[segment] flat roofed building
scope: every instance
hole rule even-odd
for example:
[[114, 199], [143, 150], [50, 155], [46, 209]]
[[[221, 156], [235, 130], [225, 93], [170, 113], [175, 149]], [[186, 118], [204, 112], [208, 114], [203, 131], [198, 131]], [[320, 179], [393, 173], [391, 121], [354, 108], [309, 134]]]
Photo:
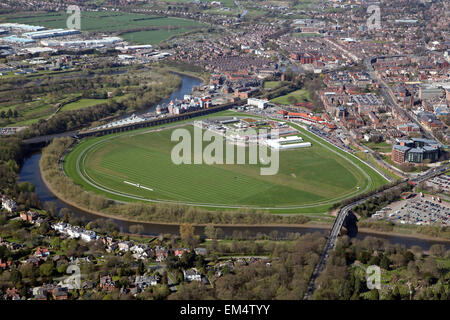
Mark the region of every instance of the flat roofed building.
[[40, 39], [56, 37], [78, 34], [81, 32], [79, 30], [71, 29], [52, 29], [50, 30], [45, 30], [33, 32], [28, 32], [23, 34], [23, 36], [33, 39]]
[[439, 158], [442, 145], [434, 140], [419, 138], [414, 138], [409, 140], [400, 140], [398, 144], [394, 145], [392, 150], [391, 157], [392, 161], [399, 163], [409, 162], [412, 163], [421, 163], [425, 160], [429, 160], [431, 162], [436, 162]]
[[25, 31], [38, 31], [46, 29], [45, 27], [39, 26], [30, 25], [15, 23], [2, 23], [4, 24], [0, 24], [0, 28], [11, 29], [13, 29]]
[[268, 101], [260, 99], [250, 98], [249, 97], [247, 101], [248, 105], [259, 107], [257, 108], [261, 109], [265, 109], [267, 107]]

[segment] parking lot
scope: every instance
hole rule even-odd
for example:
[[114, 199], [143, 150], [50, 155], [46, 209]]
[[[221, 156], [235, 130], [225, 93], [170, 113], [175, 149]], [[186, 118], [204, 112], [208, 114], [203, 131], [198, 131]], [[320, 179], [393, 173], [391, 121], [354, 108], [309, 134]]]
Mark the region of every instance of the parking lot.
[[446, 175], [440, 175], [442, 176], [435, 177], [427, 181], [426, 184], [427, 186], [431, 187], [437, 191], [437, 192], [450, 193], [450, 177]]
[[427, 196], [422, 197], [418, 193], [415, 197], [394, 203], [386, 207], [372, 215], [372, 219], [379, 220], [385, 220], [400, 224], [431, 225], [437, 223], [447, 226], [450, 224], [450, 206], [444, 202], [440, 203], [437, 197]]

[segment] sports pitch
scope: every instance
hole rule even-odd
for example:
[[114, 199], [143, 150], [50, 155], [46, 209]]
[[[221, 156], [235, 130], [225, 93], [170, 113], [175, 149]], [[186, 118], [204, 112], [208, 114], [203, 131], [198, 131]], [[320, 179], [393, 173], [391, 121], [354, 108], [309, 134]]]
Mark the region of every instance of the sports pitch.
[[[333, 203], [380, 186], [387, 182], [379, 174], [353, 156], [347, 154], [301, 128], [300, 133], [304, 140], [313, 143], [310, 148], [281, 151], [279, 173], [273, 176], [260, 176], [260, 165], [201, 165], [173, 164], [171, 160], [171, 150], [178, 142], [171, 142], [171, 134], [174, 129], [147, 129], [85, 140], [75, 147], [64, 159], [64, 169], [67, 175], [86, 189], [120, 201], [168, 202], [215, 208], [238, 208], [242, 207], [266, 209], [272, 212], [325, 212]], [[192, 124], [187, 124], [183, 128], [193, 131]]]

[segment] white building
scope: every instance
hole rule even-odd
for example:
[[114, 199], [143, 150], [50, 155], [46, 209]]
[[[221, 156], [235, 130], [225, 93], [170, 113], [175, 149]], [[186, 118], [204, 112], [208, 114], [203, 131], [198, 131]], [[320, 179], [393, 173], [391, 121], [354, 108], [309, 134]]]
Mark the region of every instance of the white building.
[[81, 239], [84, 241], [89, 242], [97, 239], [95, 232], [87, 230], [84, 230], [84, 231], [80, 233]]
[[269, 139], [265, 140], [265, 143], [271, 148], [277, 150], [291, 149], [298, 148], [311, 147], [311, 143], [309, 142], [303, 142], [303, 138], [296, 136], [290, 136], [286, 137], [282, 137], [278, 139]]
[[23, 33], [23, 36], [34, 40], [38, 39], [51, 38], [55, 37], [66, 36], [76, 34], [80, 34], [80, 30], [70, 29], [52, 29], [48, 30], [44, 30], [31, 32]]
[[55, 230], [63, 234], [65, 234], [71, 238], [76, 239], [80, 238], [84, 241], [89, 242], [93, 240], [97, 240], [99, 238], [94, 231], [86, 230], [77, 226], [72, 226], [72, 225], [60, 222], [60, 223], [53, 224], [51, 227]]
[[119, 37], [104, 37], [96, 39], [78, 40], [68, 40], [64, 41], [52, 40], [41, 40], [41, 45], [48, 47], [68, 47], [91, 48], [95, 48], [107, 46], [110, 46], [116, 43], [124, 41]]
[[268, 101], [260, 99], [252, 98], [248, 98], [247, 104], [251, 106], [255, 106], [259, 108], [260, 109], [265, 109], [267, 107]]
[[191, 281], [201, 281], [201, 273], [198, 272], [197, 269], [193, 268], [192, 269], [186, 270], [183, 271], [185, 280], [190, 282]]
[[11, 199], [5, 198], [7, 197], [2, 196], [1, 200], [2, 206], [5, 209], [9, 212], [13, 212], [17, 209], [17, 205], [15, 201]]

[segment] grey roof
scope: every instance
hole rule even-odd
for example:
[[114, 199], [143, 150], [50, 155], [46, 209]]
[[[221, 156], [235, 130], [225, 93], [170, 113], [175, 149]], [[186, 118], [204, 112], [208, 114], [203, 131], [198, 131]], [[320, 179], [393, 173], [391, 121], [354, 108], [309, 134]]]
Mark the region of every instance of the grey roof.
[[410, 148], [410, 147], [398, 145], [394, 145], [394, 147], [393, 148], [397, 150], [405, 152], [409, 150]]
[[423, 149], [425, 151], [434, 151], [437, 149], [435, 147], [429, 146], [424, 146]]

